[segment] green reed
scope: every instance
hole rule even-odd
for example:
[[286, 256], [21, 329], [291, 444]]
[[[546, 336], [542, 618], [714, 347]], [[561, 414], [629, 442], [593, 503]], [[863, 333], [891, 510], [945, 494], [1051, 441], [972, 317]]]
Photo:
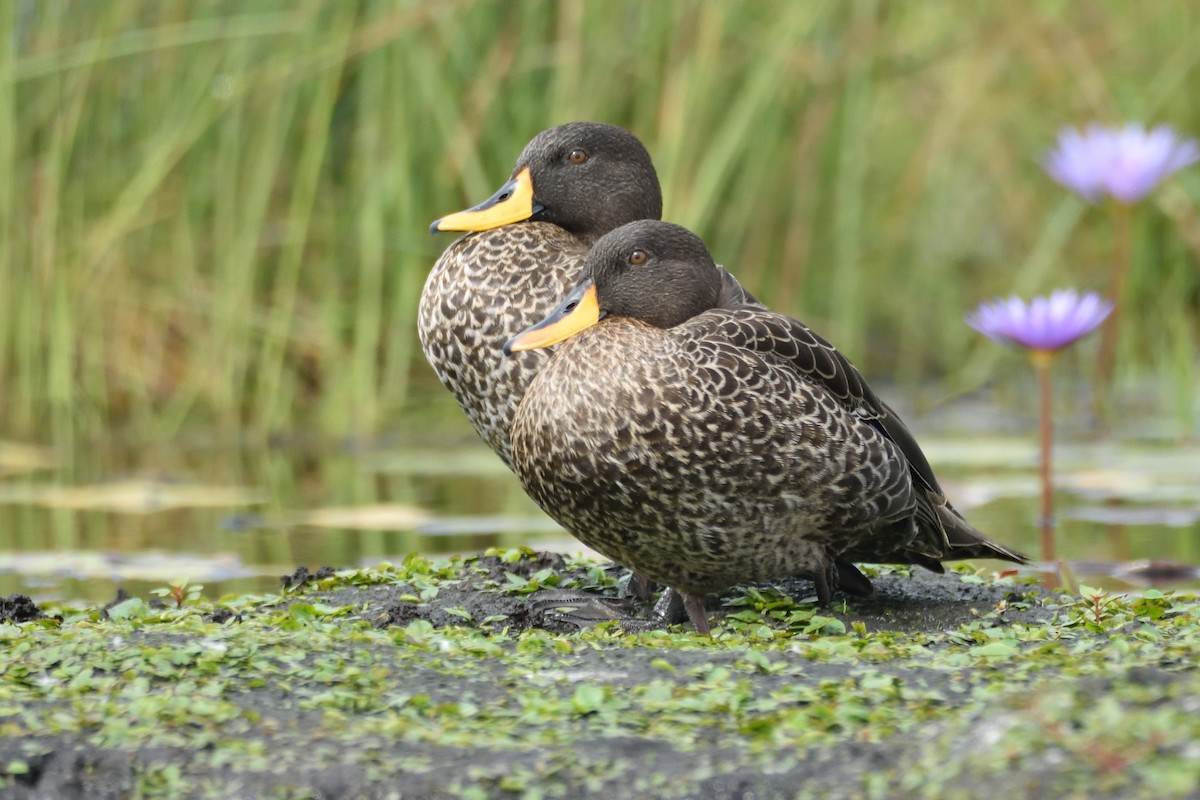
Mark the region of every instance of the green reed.
[[[1102, 289], [1108, 238], [1103, 212], [1064, 198], [1036, 163], [1061, 125], [1092, 120], [1170, 122], [1191, 136], [1200, 133], [1200, 115], [1187, 88], [1200, 83], [1200, 6], [1190, 3], [1154, 8], [1037, 3], [958, 6], [866, 0], [797, 3], [604, 0], [253, 3], [115, 0], [108, 3], [0, 3], [0, 220], [0, 433], [61, 441], [118, 427], [162, 437], [189, 425], [259, 433], [309, 426], [327, 431], [374, 430], [398, 424], [414, 385], [432, 381], [416, 344], [415, 309], [426, 271], [450, 239], [426, 234], [429, 220], [485, 197], [505, 178], [525, 140], [547, 126], [582, 117], [621, 123], [644, 138], [662, 175], [668, 218], [695, 228], [756, 293], [828, 334], [872, 377], [964, 389], [982, 384], [1003, 361], [962, 330], [961, 315], [983, 297], [1070, 282]], [[1200, 294], [1200, 176], [1183, 173], [1138, 214], [1118, 378], [1163, 383], [1166, 407], [1193, 421]]]

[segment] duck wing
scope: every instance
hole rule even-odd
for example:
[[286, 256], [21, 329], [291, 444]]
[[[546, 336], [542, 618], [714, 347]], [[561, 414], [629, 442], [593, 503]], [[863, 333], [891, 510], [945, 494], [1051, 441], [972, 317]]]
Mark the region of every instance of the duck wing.
[[718, 329], [734, 344], [784, 361], [810, 381], [822, 386], [848, 411], [874, 428], [895, 444], [906, 460], [912, 480], [920, 498], [916, 514], [921, 536], [908, 560], [941, 572], [938, 560], [986, 557], [1026, 563], [1027, 558], [994, 542], [968, 523], [946, 498], [927, 459], [912, 433], [896, 413], [876, 395], [860, 372], [837, 348], [802, 322], [764, 309], [760, 306], [742, 306], [729, 309], [717, 323]]

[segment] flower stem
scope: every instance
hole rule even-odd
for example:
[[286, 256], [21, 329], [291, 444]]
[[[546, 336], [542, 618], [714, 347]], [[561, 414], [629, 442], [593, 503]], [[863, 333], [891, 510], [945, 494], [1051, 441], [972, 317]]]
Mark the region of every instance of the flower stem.
[[1115, 250], [1110, 275], [1110, 294], [1114, 303], [1114, 308], [1103, 326], [1097, 361], [1097, 384], [1095, 394], [1095, 412], [1102, 420], [1107, 417], [1107, 413], [1116, 361], [1121, 311], [1126, 302], [1125, 296], [1132, 256], [1133, 209], [1131, 205], [1114, 201], [1112, 207], [1115, 232]]
[[[1043, 564], [1043, 584], [1049, 589], [1056, 589], [1059, 578], [1054, 542], [1053, 490], [1052, 475], [1052, 447], [1053, 435], [1051, 383], [1050, 374], [1054, 356], [1052, 351], [1035, 350], [1030, 352], [1030, 359], [1037, 373], [1039, 390], [1039, 407], [1041, 508], [1039, 524], [1041, 537], [1041, 560]], [[1052, 573], [1048, 568], [1052, 563], [1055, 567]]]

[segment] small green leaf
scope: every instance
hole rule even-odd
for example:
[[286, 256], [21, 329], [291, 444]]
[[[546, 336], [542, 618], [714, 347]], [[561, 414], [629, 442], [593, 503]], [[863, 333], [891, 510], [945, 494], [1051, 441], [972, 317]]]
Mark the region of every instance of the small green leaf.
[[120, 620], [143, 619], [150, 614], [150, 609], [142, 599], [138, 598], [129, 598], [107, 609], [108, 619], [115, 620]]
[[1000, 640], [994, 640], [984, 644], [971, 648], [969, 652], [975, 656], [985, 658], [1005, 658], [1013, 656], [1017, 651], [1016, 645], [1008, 641]]
[[818, 615], [813, 615], [806, 626], [802, 631], [806, 633], [819, 633], [833, 635], [845, 633], [846, 629], [845, 625], [842, 621], [835, 618]]
[[290, 605], [288, 609], [288, 613], [291, 618], [298, 621], [305, 621], [313, 619], [321, 615], [311, 603], [301, 602], [295, 602]]
[[572, 700], [572, 704], [577, 713], [584, 714], [593, 713], [603, 707], [605, 699], [605, 692], [603, 687], [590, 684], [582, 684], [577, 687]]
[[744, 660], [762, 672], [767, 672], [770, 670], [772, 663], [768, 657], [762, 652], [758, 650], [748, 650], [744, 656]]

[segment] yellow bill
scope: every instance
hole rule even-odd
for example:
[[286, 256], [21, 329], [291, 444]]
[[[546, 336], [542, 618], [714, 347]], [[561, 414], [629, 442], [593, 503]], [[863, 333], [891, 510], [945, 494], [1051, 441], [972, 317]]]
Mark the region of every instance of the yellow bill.
[[430, 228], [431, 233], [446, 231], [482, 231], [529, 219], [542, 210], [534, 201], [534, 191], [529, 167], [525, 167], [489, 198], [475, 207], [448, 215], [435, 221]]
[[553, 312], [541, 321], [515, 336], [504, 345], [504, 352], [509, 355], [515, 352], [543, 348], [561, 342], [594, 325], [602, 318], [594, 282], [588, 279], [573, 289]]

